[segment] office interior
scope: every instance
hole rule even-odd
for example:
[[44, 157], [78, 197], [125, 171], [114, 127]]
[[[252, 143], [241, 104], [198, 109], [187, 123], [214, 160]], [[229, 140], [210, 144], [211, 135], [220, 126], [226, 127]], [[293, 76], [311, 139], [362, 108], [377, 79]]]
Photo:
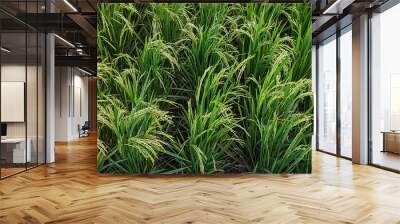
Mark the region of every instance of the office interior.
[[[0, 107], [1, 133], [0, 156], [0, 180], [47, 163], [55, 163], [55, 144], [62, 142], [74, 141], [96, 132], [96, 65], [95, 26], [95, 3], [85, 1], [72, 5], [62, 1], [47, 0], [5, 0], [0, 2], [0, 40], [1, 52], [0, 61], [1, 103]], [[84, 11], [86, 15], [78, 13], [78, 9]], [[93, 35], [86, 36], [90, 28]]]
[[[354, 163], [370, 165], [400, 173], [400, 68], [397, 55], [400, 49], [400, 31], [397, 24], [400, 20], [400, 4], [396, 1], [379, 1], [363, 3], [352, 1], [345, 3], [337, 1], [329, 1], [325, 4], [331, 5], [323, 16], [316, 18], [313, 24], [313, 80], [315, 91], [315, 141], [313, 146], [316, 150], [353, 161]], [[342, 11], [340, 15], [330, 14], [336, 10]], [[332, 22], [324, 23], [324, 19]]]
[[[96, 5], [97, 1], [120, 2], [130, 0], [0, 0], [0, 130], [2, 134], [0, 148], [0, 223], [165, 223], [388, 223], [399, 223], [400, 194], [399, 113], [399, 83], [400, 65], [397, 54], [400, 50], [400, 0], [311, 0], [313, 28], [312, 67], [314, 102], [314, 127], [312, 160], [312, 173], [305, 175], [239, 175], [219, 177], [202, 176], [198, 177], [128, 176], [101, 174], [96, 172], [96, 28]], [[304, 2], [304, 0], [286, 0], [285, 3]], [[135, 0], [136, 3], [148, 3], [148, 0]], [[89, 121], [88, 129], [80, 127]], [[283, 0], [268, 0], [270, 4]]]
[[[0, 4], [1, 88], [1, 124], [2, 142], [0, 146], [0, 177], [4, 178], [43, 164], [56, 162], [55, 153], [55, 143], [73, 141], [96, 132], [96, 4], [97, 0], [2, 0]], [[321, 0], [312, 0], [311, 5], [313, 12], [313, 40], [312, 53], [314, 101], [315, 105], [313, 148], [319, 151], [350, 160], [357, 164], [370, 165], [400, 173], [400, 104], [398, 98], [400, 91], [400, 70], [397, 54], [400, 50], [400, 30], [396, 28], [400, 17], [400, 4], [394, 0], [365, 1]]]

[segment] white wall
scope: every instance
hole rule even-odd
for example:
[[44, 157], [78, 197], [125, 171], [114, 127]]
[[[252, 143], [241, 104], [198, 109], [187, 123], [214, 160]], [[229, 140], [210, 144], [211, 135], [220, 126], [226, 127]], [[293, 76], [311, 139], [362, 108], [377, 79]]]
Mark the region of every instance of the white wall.
[[[26, 69], [25, 64], [3, 64], [1, 67], [1, 81], [16, 81], [25, 82]], [[7, 123], [7, 137], [25, 137], [25, 122], [9, 122], [11, 123]], [[2, 108], [0, 109], [4, 110], [7, 108]]]
[[65, 67], [56, 67], [55, 70], [55, 141], [68, 141], [69, 126], [68, 122], [69, 112], [69, 103], [68, 105], [69, 97], [68, 95], [70, 82], [70, 77], [68, 74], [69, 68]]
[[[71, 125], [72, 129], [71, 130], [71, 134], [74, 138], [79, 138], [78, 125], [82, 126], [85, 122], [86, 121], [88, 121], [88, 78], [85, 76], [81, 76], [84, 74], [77, 70], [75, 70], [74, 80], [73, 84], [74, 88], [74, 90], [72, 98], [74, 99], [74, 106], [72, 109], [72, 115]], [[78, 71], [78, 74], [76, 73]]]
[[79, 138], [78, 125], [83, 125], [85, 121], [88, 121], [88, 78], [81, 72], [77, 69], [72, 67], [56, 67], [56, 76], [55, 107], [55, 141], [67, 141]]
[[[27, 117], [26, 121], [18, 122], [5, 122], [7, 125], [7, 137], [12, 138], [24, 138], [25, 134], [29, 140], [32, 153], [32, 161], [35, 162], [37, 158], [39, 163], [44, 163], [44, 151], [45, 145], [44, 138], [45, 132], [44, 127], [45, 123], [44, 112], [44, 84], [43, 80], [44, 76], [41, 66], [31, 65], [25, 66], [25, 63], [6, 63], [1, 65], [2, 82], [24, 82], [26, 85], [26, 109], [23, 105], [21, 113], [26, 113]], [[11, 108], [1, 108], [3, 112]], [[8, 111], [9, 113], [13, 113], [13, 111]], [[3, 95], [2, 98], [7, 97]]]
[[[27, 102], [27, 110], [28, 130], [29, 128], [36, 130], [36, 124], [37, 116], [36, 111], [37, 103], [36, 82], [31, 76], [33, 73], [36, 78], [36, 66], [29, 66], [25, 67], [25, 64], [3, 64], [1, 67], [1, 75], [2, 73], [1, 82], [25, 82], [26, 70], [28, 73]], [[25, 137], [25, 122], [7, 122], [7, 133], [8, 137]], [[7, 108], [0, 108], [3, 110], [7, 110]], [[29, 130], [28, 131], [28, 138], [30, 133]]]

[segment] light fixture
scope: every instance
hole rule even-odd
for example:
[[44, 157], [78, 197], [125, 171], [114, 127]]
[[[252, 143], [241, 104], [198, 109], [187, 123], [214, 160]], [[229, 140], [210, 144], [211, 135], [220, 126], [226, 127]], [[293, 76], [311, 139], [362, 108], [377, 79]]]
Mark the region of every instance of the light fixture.
[[65, 4], [67, 4], [74, 12], [78, 12], [78, 10], [67, 0], [63, 0]]
[[78, 67], [78, 71], [79, 70], [84, 73], [90, 76], [91, 76], [94, 75], [89, 72], [85, 70]]
[[3, 51], [7, 53], [10, 53], [12, 51], [6, 48], [2, 47], [0, 48], [2, 52]]
[[344, 9], [353, 3], [356, 0], [337, 0], [332, 4], [331, 4], [328, 8], [324, 10], [322, 14], [326, 15], [327, 14], [342, 14]]
[[73, 48], [75, 48], [75, 45], [65, 39], [60, 36], [56, 34], [53, 35], [58, 38], [58, 39], [62, 41], [66, 44]]
[[77, 48], [76, 51], [77, 54], [82, 56], [85, 55], [87, 56], [88, 54], [81, 48]]

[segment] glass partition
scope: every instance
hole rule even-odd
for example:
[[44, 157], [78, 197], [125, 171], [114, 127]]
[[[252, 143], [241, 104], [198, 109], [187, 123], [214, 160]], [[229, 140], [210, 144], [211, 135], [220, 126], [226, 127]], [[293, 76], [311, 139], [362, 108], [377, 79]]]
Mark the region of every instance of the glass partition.
[[26, 62], [27, 58], [26, 37], [26, 32], [13, 32], [5, 33], [3, 32], [1, 36], [2, 55], [1, 60], [1, 105], [0, 109], [1, 113], [1, 127], [2, 131], [1, 142], [2, 169], [1, 173], [3, 178], [25, 170], [26, 168], [26, 162], [31, 162], [31, 152], [26, 140], [26, 133], [27, 133], [25, 104], [26, 94], [26, 81], [27, 69]]
[[318, 48], [318, 100], [318, 118], [318, 149], [324, 151], [331, 153], [336, 153], [336, 90], [336, 79], [337, 75], [336, 70], [336, 37], [335, 35], [320, 44]]
[[317, 49], [316, 45], [312, 45], [312, 81], [313, 101], [313, 121], [314, 119], [313, 126], [312, 146], [313, 151], [314, 150], [317, 148], [316, 145], [316, 135], [317, 125], [316, 127], [317, 122], [314, 122], [318, 119], [316, 119], [317, 101], [316, 97], [317, 91], [316, 92], [317, 76], [317, 54], [316, 49]]
[[399, 171], [400, 169], [400, 74], [400, 65], [398, 55], [400, 51], [400, 31], [397, 27], [400, 20], [400, 5], [397, 5], [382, 13], [374, 15], [371, 19], [371, 39], [372, 43], [371, 66], [372, 66], [371, 79], [370, 118], [371, 124], [370, 129], [372, 145], [370, 157], [372, 164]]
[[[1, 53], [0, 62], [0, 91], [1, 95], [0, 100], [1, 141], [0, 148], [0, 179], [4, 178], [37, 166], [41, 164], [45, 163], [45, 91], [45, 61], [46, 57], [45, 46], [45, 35], [39, 31], [15, 18], [12, 14], [0, 12], [0, 49]], [[11, 7], [16, 10], [16, 15], [21, 16], [25, 12], [36, 13], [44, 9], [41, 7], [45, 1], [30, 1], [27, 6], [27, 1], [1, 1], [0, 7], [4, 6]]]
[[352, 156], [352, 38], [351, 25], [341, 31], [340, 42], [340, 107], [340, 155], [349, 158], [353, 157]]

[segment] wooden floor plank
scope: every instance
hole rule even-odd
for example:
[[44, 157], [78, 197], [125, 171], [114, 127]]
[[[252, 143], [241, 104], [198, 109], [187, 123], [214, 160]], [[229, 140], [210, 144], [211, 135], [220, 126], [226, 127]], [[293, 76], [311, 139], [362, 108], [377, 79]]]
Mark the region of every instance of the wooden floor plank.
[[199, 177], [131, 176], [101, 175], [96, 173], [96, 138], [90, 137], [65, 144], [56, 144], [56, 163], [40, 167], [0, 181], [0, 223], [386, 223], [400, 223], [400, 175], [368, 166], [355, 165], [348, 161], [318, 152], [313, 152], [313, 175], [230, 175], [214, 177], [203, 176]]

